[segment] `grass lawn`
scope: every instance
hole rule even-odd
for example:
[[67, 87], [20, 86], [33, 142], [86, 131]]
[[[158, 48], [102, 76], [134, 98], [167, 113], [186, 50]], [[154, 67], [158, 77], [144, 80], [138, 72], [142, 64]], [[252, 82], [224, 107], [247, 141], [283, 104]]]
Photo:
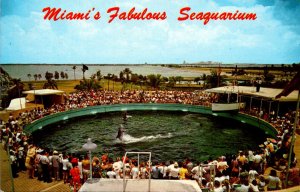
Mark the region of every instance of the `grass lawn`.
[[[110, 90], [121, 91], [122, 89], [125, 90], [141, 90], [141, 89], [145, 90], [150, 89], [146, 86], [143, 86], [131, 84], [132, 83], [126, 84], [127, 83], [122, 84], [121, 82], [113, 82], [111, 79], [108, 83], [108, 80], [104, 79], [103, 78], [100, 82], [102, 89], [106, 90]], [[80, 83], [80, 80], [57, 80], [57, 85], [59, 90], [63, 90], [64, 91], [68, 94], [76, 91], [77, 90], [73, 88]], [[37, 89], [43, 89], [43, 86], [46, 81], [23, 81], [26, 90], [29, 90], [29, 83], [32, 83], [36, 90]]]
[[[107, 90], [113, 90], [117, 91], [126, 90], [154, 90], [154, 89], [148, 86], [144, 85], [137, 85], [130, 83], [126, 83], [122, 84], [121, 82], [115, 82], [111, 80], [109, 81], [103, 78], [100, 82], [102, 89]], [[57, 83], [58, 89], [64, 91], [68, 94], [76, 91], [77, 90], [73, 88], [80, 83], [80, 80], [58, 80]], [[46, 81], [23, 81], [26, 90], [29, 90], [29, 83], [32, 83], [36, 90], [39, 89], [43, 89], [43, 86]], [[191, 85], [185, 84], [178, 84], [173, 87], [175, 88], [191, 88], [198, 89], [203, 87], [201, 85], [189, 84]], [[164, 89], [166, 85], [162, 85], [161, 88]]]

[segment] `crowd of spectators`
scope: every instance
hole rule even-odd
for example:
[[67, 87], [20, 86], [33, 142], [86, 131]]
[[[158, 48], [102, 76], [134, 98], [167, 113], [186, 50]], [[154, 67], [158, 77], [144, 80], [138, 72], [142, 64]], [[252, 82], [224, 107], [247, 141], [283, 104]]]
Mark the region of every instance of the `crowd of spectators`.
[[[94, 178], [101, 178], [116, 179], [124, 177], [130, 179], [146, 179], [150, 177], [154, 179], [179, 179], [183, 180], [190, 179], [196, 180], [202, 188], [214, 189], [216, 191], [251, 191], [274, 190], [285, 187], [300, 185], [300, 172], [296, 165], [297, 161], [293, 152], [292, 156], [292, 160], [288, 178], [288, 186], [284, 186], [288, 161], [288, 156], [291, 144], [291, 136], [295, 114], [295, 111], [286, 113], [282, 116], [275, 116], [273, 112], [266, 118], [278, 131], [277, 139], [267, 138], [265, 142], [259, 146], [259, 150], [240, 151], [236, 154], [221, 156], [217, 160], [209, 159], [204, 162], [198, 162], [188, 159], [182, 162], [173, 161], [163, 162], [141, 162], [138, 166], [136, 158], [129, 159], [122, 157], [118, 157], [114, 159], [108, 154], [104, 154], [100, 157], [93, 157], [92, 174]], [[48, 109], [37, 108], [33, 110], [20, 113], [16, 118], [10, 115], [7, 122], [1, 120], [0, 124], [1, 128], [1, 140], [4, 147], [10, 154], [11, 165], [13, 176], [17, 177], [19, 171], [27, 171], [29, 180], [35, 178], [45, 182], [52, 182], [52, 180], [62, 180], [66, 183], [70, 183], [77, 190], [86, 181], [89, 176], [90, 165], [88, 156], [83, 157], [63, 152], [53, 151], [49, 149], [42, 149], [35, 145], [30, 138], [23, 131], [23, 127], [35, 120], [50, 114], [89, 106], [115, 104], [138, 103], [177, 103], [209, 106], [211, 102], [217, 99], [214, 94], [203, 92], [163, 91], [126, 91], [122, 92], [110, 91], [83, 91], [66, 95], [64, 104], [58, 104], [54, 105]], [[272, 167], [271, 173], [265, 176], [265, 171], [268, 167]], [[262, 113], [259, 117], [263, 118], [265, 113]]]

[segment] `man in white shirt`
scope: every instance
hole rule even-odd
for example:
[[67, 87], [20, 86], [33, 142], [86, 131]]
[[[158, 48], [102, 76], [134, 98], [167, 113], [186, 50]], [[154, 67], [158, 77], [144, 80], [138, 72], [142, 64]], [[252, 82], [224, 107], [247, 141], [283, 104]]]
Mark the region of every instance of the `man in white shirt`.
[[263, 160], [261, 155], [258, 153], [255, 155], [254, 154], [253, 161], [253, 168], [259, 173], [261, 173], [262, 169], [261, 164], [262, 164], [262, 160]]
[[51, 178], [49, 172], [49, 164], [50, 162], [48, 158], [48, 152], [43, 151], [40, 158], [40, 161], [42, 168], [43, 181], [46, 182], [50, 183], [51, 181], [52, 183]]
[[178, 164], [179, 163], [175, 162], [172, 167], [170, 164], [169, 168], [170, 166], [170, 171], [169, 175], [170, 179], [177, 180], [179, 175], [179, 169]]

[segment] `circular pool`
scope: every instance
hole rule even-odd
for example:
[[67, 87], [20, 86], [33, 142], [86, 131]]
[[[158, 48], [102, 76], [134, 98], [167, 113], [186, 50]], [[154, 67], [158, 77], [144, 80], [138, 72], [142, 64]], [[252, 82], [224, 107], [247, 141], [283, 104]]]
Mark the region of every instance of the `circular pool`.
[[[34, 141], [37, 145], [60, 151], [85, 153], [80, 150], [89, 136], [98, 146], [94, 154], [100, 155], [107, 151], [111, 157], [122, 156], [128, 151], [148, 151], [152, 152], [152, 158], [159, 161], [174, 160], [180, 161], [187, 157], [201, 161], [206, 160], [210, 157], [215, 158], [221, 155], [230, 154], [236, 154], [237, 150], [256, 149], [266, 138], [265, 132], [257, 128], [238, 121], [221, 117], [181, 111], [127, 111], [130, 116], [126, 122], [122, 117], [122, 112], [111, 112], [95, 114], [87, 116], [68, 119], [46, 126], [32, 133]], [[124, 124], [126, 131], [122, 142], [116, 138], [120, 124]]]

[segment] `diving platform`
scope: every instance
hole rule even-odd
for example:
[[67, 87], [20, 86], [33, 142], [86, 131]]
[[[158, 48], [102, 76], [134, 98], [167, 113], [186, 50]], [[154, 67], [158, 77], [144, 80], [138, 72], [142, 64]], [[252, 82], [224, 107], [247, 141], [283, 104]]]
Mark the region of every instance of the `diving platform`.
[[[148, 189], [149, 181], [148, 179], [130, 179], [126, 180], [125, 185], [125, 191], [123, 188], [123, 179], [104, 179], [95, 179], [91, 182], [85, 182], [81, 188], [80, 188], [79, 192], [145, 192], [149, 191]], [[200, 192], [202, 191], [199, 186], [195, 180], [161, 180], [151, 179], [150, 184], [150, 188], [150, 192]]]

